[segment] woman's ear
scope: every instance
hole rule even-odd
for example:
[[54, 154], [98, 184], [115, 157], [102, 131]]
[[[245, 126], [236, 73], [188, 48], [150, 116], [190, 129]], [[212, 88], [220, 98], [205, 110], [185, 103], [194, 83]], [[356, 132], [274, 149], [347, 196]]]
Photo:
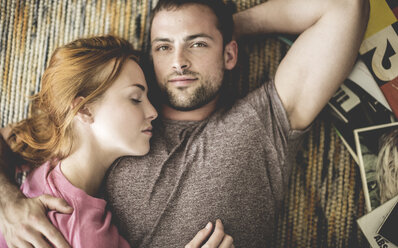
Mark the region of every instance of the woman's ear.
[[[77, 119], [82, 122], [90, 124], [94, 122], [94, 119], [92, 114], [90, 110], [87, 105], [83, 105], [78, 111], [76, 114]], [[76, 97], [72, 103], [71, 108], [72, 109], [73, 109], [79, 106], [80, 104], [85, 98], [81, 96], [77, 97]]]
[[238, 46], [235, 40], [232, 40], [232, 41], [225, 45], [224, 52], [224, 59], [225, 69], [230, 70], [232, 70], [235, 66], [237, 62], [238, 54]]

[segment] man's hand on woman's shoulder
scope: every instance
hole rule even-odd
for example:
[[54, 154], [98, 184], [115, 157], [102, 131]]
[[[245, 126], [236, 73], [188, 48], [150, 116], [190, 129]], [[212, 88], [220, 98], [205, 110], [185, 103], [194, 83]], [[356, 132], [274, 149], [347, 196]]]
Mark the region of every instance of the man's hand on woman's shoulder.
[[20, 195], [12, 197], [8, 196], [0, 196], [3, 198], [0, 202], [0, 229], [9, 248], [20, 247], [18, 248], [31, 247], [46, 247], [50, 248], [50, 242], [56, 247], [70, 247], [61, 234], [49, 221], [46, 214], [48, 210], [53, 210], [64, 213], [70, 213], [74, 210], [62, 199], [53, 197], [48, 195], [44, 195], [34, 198], [25, 198], [20, 192]]

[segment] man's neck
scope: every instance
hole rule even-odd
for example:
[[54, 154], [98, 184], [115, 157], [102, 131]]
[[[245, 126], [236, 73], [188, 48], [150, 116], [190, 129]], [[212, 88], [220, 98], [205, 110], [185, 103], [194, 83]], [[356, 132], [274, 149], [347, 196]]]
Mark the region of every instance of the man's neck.
[[186, 121], [201, 121], [207, 118], [216, 110], [218, 97], [215, 98], [215, 99], [203, 106], [197, 109], [189, 111], [183, 111], [177, 110], [165, 104], [163, 105], [162, 106], [161, 112], [164, 118], [171, 120]]

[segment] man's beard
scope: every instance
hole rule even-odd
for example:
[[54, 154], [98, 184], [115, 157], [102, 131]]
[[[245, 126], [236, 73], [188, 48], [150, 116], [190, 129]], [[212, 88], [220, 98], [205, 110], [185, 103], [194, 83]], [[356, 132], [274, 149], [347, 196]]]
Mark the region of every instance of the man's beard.
[[199, 82], [193, 82], [193, 84], [199, 84], [199, 86], [194, 89], [190, 88], [193, 86], [183, 87], [176, 87], [168, 86], [167, 83], [160, 85], [162, 96], [167, 104], [174, 109], [181, 111], [189, 111], [197, 109], [207, 104], [216, 98], [219, 93], [222, 84], [223, 72], [216, 76], [211, 78], [204, 79], [198, 76], [198, 74], [193, 72], [187, 71], [182, 75], [192, 75], [198, 78]]

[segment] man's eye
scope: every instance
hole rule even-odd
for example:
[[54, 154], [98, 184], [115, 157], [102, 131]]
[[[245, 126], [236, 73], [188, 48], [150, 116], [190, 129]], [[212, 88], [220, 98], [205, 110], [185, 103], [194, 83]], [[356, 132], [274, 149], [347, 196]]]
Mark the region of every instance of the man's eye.
[[191, 46], [194, 47], [206, 47], [206, 44], [201, 42], [197, 42], [199, 43], [195, 43]]
[[156, 51], [165, 51], [170, 47], [166, 46], [161, 46], [157, 47]]

